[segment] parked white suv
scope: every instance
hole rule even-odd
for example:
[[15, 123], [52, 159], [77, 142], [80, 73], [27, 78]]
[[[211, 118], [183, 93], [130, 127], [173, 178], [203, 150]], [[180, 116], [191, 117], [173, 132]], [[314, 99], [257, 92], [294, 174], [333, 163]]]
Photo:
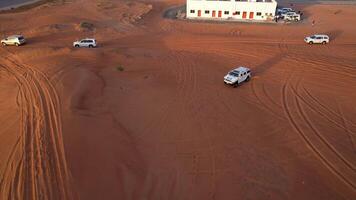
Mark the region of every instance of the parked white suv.
[[10, 45], [14, 45], [18, 46], [22, 45], [26, 42], [25, 38], [21, 35], [11, 35], [13, 36], [8, 36], [8, 37], [2, 40], [1, 39], [1, 44], [4, 46]]
[[95, 39], [90, 38], [86, 38], [78, 41], [75, 41], [73, 44], [73, 46], [78, 48], [81, 47], [85, 47], [92, 48], [97, 47], [97, 44]]
[[329, 43], [329, 36], [325, 35], [317, 34], [319, 35], [313, 35], [305, 38], [304, 41], [309, 44], [325, 44]]
[[243, 67], [239, 67], [235, 69], [234, 69], [229, 72], [228, 73], [224, 78], [224, 83], [227, 84], [232, 85], [235, 87], [236, 87], [241, 83], [245, 81], [249, 81], [251, 77], [251, 72], [249, 68]]
[[299, 14], [295, 12], [286, 12], [288, 13], [282, 14], [283, 19], [287, 21], [300, 21], [301, 19], [301, 18], [300, 14]]
[[288, 12], [293, 12], [295, 11], [291, 8], [279, 8], [281, 9], [277, 9], [277, 14], [280, 15], [284, 14]]

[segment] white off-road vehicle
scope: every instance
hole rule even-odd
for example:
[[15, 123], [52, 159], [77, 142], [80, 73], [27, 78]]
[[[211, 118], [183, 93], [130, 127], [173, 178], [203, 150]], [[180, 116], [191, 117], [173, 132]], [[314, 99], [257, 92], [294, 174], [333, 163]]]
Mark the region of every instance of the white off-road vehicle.
[[25, 36], [19, 35], [14, 35], [7, 37], [2, 40], [1, 39], [1, 44], [4, 46], [10, 45], [14, 45], [18, 46], [22, 45], [27, 42], [26, 41], [24, 37]]
[[251, 76], [251, 72], [249, 68], [243, 67], [239, 67], [235, 69], [234, 69], [229, 72], [228, 73], [224, 78], [224, 83], [227, 84], [231, 85], [235, 87], [236, 87], [241, 83], [246, 81], [246, 82], [250, 80]]
[[300, 14], [293, 12], [290, 12], [286, 13], [282, 15], [284, 20], [287, 21], [300, 21], [301, 19], [301, 18]]
[[289, 12], [292, 12], [295, 11], [291, 8], [278, 8], [277, 10], [277, 14], [281, 14]]
[[315, 34], [317, 35], [313, 35], [305, 38], [304, 41], [309, 44], [325, 44], [329, 43], [329, 36], [320, 34]]
[[85, 47], [92, 48], [97, 47], [97, 43], [95, 39], [90, 38], [87, 38], [83, 39], [79, 41], [75, 41], [73, 44], [73, 46], [78, 48], [81, 47]]

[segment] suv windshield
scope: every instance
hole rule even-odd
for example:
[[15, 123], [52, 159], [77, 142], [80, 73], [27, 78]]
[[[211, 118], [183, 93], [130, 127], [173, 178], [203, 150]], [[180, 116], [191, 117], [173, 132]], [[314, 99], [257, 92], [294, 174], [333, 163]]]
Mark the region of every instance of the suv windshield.
[[314, 36], [309, 37], [312, 39], [315, 39], [317, 37], [313, 35]]
[[239, 73], [237, 72], [231, 71], [233, 72], [229, 72], [229, 75], [237, 77], [238, 75], [239, 77]]
[[23, 40], [25, 38], [21, 36], [17, 38], [20, 40]]

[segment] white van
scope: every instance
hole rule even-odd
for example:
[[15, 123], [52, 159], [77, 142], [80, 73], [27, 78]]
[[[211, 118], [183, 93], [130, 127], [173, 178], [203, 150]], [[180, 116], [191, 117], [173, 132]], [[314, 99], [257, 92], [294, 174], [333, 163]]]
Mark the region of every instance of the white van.
[[246, 82], [250, 80], [251, 76], [251, 72], [249, 68], [243, 67], [239, 67], [234, 69], [229, 72], [228, 73], [224, 78], [224, 83], [236, 87], [241, 83], [246, 81]]
[[329, 43], [329, 36], [322, 34], [317, 34], [315, 35], [309, 36], [304, 39], [305, 42], [309, 44], [325, 44]]
[[1, 39], [1, 44], [4, 46], [10, 45], [14, 45], [19, 46], [25, 44], [26, 40], [25, 40], [24, 36], [20, 35], [11, 35], [13, 36], [8, 36], [8, 37], [2, 40]]

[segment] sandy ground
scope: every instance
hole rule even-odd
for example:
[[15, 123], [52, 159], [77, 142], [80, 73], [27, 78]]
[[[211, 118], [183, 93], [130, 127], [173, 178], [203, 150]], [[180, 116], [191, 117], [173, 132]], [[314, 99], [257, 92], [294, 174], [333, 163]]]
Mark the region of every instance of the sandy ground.
[[[1, 47], [0, 81], [0, 199], [192, 199], [271, 199], [275, 200], [296, 199], [355, 199], [356, 195], [356, 67], [355, 6], [297, 5], [309, 18], [297, 25], [209, 23], [163, 19], [162, 14], [167, 8], [181, 4], [183, 0], [147, 1], [76, 0], [62, 5], [45, 5], [25, 12], [0, 15], [1, 36], [22, 32], [28, 39], [28, 44], [22, 47]], [[237, 88], [228, 87], [222, 83], [225, 73], [238, 65], [250, 66], [254, 75], [253, 79]], [[303, 36], [315, 33], [328, 33], [332, 39], [331, 44], [310, 46], [303, 43]], [[98, 49], [75, 49], [71, 47], [73, 41], [83, 37], [95, 37], [99, 42]], [[93, 23], [95, 28], [82, 31], [77, 25], [83, 21]], [[116, 70], [120, 65], [125, 71]], [[312, 19], [317, 23], [311, 27]]]

